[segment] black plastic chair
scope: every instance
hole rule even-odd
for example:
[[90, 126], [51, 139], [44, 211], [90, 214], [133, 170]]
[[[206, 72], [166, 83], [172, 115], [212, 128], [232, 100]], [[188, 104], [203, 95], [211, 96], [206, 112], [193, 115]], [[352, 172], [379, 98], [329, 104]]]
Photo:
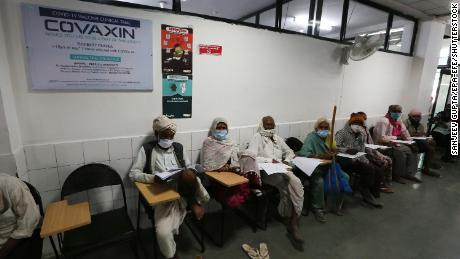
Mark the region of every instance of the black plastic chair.
[[[27, 182], [23, 181], [27, 186], [30, 191], [33, 198], [34, 198], [35, 202], [39, 208], [39, 211], [42, 218], [43, 218], [44, 214], [43, 205], [40, 193], [38, 191], [34, 186]], [[60, 258], [54, 242], [54, 241], [50, 235], [49, 239], [51, 243], [56, 259], [58, 259]], [[41, 226], [38, 228], [41, 229]]]
[[65, 232], [64, 237], [59, 239], [62, 244], [62, 254], [66, 257], [70, 257], [123, 242], [129, 242], [135, 254], [136, 258], [139, 258], [137, 250], [137, 234], [128, 216], [125, 191], [122, 180], [118, 173], [112, 168], [103, 164], [94, 163], [82, 166], [71, 173], [65, 181], [61, 191], [61, 200], [70, 195], [84, 191], [105, 186], [120, 185], [122, 190], [124, 205], [122, 208], [114, 209], [109, 211], [96, 214], [91, 216], [91, 224], [86, 226]]

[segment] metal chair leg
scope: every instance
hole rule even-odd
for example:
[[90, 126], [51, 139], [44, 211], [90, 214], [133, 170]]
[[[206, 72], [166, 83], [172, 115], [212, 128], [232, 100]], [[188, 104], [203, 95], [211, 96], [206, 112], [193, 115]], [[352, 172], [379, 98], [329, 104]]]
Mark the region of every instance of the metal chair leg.
[[221, 219], [221, 223], [220, 236], [220, 240], [219, 247], [223, 247], [224, 230], [225, 216], [225, 207], [222, 203]]
[[53, 240], [52, 236], [50, 236], [49, 239], [53, 249], [56, 259], [60, 259], [59, 254], [57, 250], [56, 246], [54, 242], [54, 238]]

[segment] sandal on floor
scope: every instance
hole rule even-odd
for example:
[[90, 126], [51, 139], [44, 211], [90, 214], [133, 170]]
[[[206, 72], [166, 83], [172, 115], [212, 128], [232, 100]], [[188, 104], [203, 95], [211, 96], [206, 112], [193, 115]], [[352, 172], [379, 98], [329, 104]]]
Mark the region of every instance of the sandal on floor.
[[252, 259], [262, 259], [259, 254], [258, 250], [254, 248], [247, 244], [243, 244], [242, 247], [243, 251]]
[[260, 243], [259, 247], [259, 251], [260, 259], [269, 259], [268, 247], [266, 243]]

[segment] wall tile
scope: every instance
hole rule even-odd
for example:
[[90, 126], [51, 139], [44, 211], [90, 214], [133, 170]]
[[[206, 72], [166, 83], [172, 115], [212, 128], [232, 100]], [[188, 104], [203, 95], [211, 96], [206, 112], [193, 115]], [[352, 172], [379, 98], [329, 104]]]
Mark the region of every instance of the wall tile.
[[42, 200], [44, 210], [46, 211], [46, 208], [49, 203], [55, 202], [60, 200], [60, 196], [61, 190], [52, 190], [54, 191], [50, 191], [42, 192], [40, 193]]
[[127, 158], [132, 158], [133, 152], [132, 154], [131, 138], [122, 138], [118, 139], [111, 139], [108, 141], [109, 149], [109, 154], [110, 160], [113, 160]]
[[19, 178], [20, 178], [24, 180], [28, 179], [27, 170], [26, 160], [24, 150], [22, 147], [21, 149], [17, 151], [15, 155], [16, 161], [16, 166]]
[[242, 145], [244, 145], [250, 142], [252, 139], [254, 135], [253, 128], [251, 127], [247, 127], [245, 128], [240, 128], [240, 139], [239, 143]]
[[26, 159], [27, 168], [30, 170], [49, 168], [57, 166], [54, 145], [49, 144], [45, 145], [40, 145], [26, 146], [24, 147]]
[[284, 124], [278, 124], [277, 127], [277, 131], [278, 135], [284, 139], [290, 137], [290, 124], [286, 123], [282, 123]]
[[289, 137], [293, 137], [300, 138], [301, 134], [302, 134], [301, 125], [300, 123], [295, 123], [290, 125], [290, 130]]
[[204, 141], [208, 136], [208, 131], [195, 131], [197, 132], [192, 132], [192, 150], [196, 150], [201, 149]]
[[200, 157], [201, 149], [199, 150], [192, 150], [191, 159], [191, 164], [201, 163], [200, 162]]
[[129, 181], [129, 177], [128, 174], [130, 169], [132, 165], [132, 158], [128, 158], [126, 159], [111, 160], [110, 162], [110, 166], [117, 171], [120, 176], [124, 182]]
[[146, 143], [146, 136], [139, 136], [137, 137], [133, 137], [131, 140], [132, 144], [132, 156], [133, 158], [137, 157], [139, 150], [144, 143]]
[[84, 163], [83, 154], [83, 146], [81, 142], [74, 142], [72, 143], [66, 143], [56, 144], [55, 147], [56, 152], [57, 164], [58, 166], [62, 166], [80, 164]]
[[48, 169], [32, 170], [28, 172], [30, 181], [31, 184], [41, 192], [47, 191], [56, 190], [60, 189], [59, 181], [59, 177], [57, 172], [57, 168], [46, 168]]
[[59, 167], [57, 168], [59, 177], [60, 187], [62, 188], [63, 185], [68, 176], [75, 170], [80, 167], [84, 165], [82, 164], [78, 165], [74, 165]]
[[97, 140], [95, 141], [88, 141], [83, 143], [84, 159], [85, 164], [88, 164], [94, 162], [100, 162], [109, 160], [108, 141], [106, 140]]
[[16, 160], [13, 154], [8, 154], [4, 155], [0, 155], [0, 172], [3, 172], [11, 175], [15, 175], [17, 171], [16, 162]]
[[177, 133], [176, 132], [174, 139], [175, 141], [181, 143], [183, 146], [185, 151], [186, 150], [190, 150], [192, 146], [192, 133], [190, 132], [179, 133], [181, 132]]

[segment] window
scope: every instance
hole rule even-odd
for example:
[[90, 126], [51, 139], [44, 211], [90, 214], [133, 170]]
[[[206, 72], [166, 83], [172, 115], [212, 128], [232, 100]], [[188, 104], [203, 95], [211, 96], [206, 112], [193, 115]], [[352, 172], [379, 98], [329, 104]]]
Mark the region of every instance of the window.
[[322, 12], [321, 21], [319, 29], [319, 36], [334, 39], [340, 39], [341, 24], [343, 8], [343, 0], [323, 0], [323, 5]]
[[294, 0], [283, 4], [281, 24], [281, 28], [287, 30], [299, 32], [303, 33], [307, 33], [307, 30], [309, 21], [309, 17], [310, 1], [308, 0]]
[[253, 16], [244, 20], [243, 21], [248, 23], [252, 23], [255, 24], [256, 22], [256, 16]]
[[[348, 12], [346, 32], [346, 40], [352, 41], [356, 36], [368, 34], [373, 35], [380, 35], [384, 38], [386, 32], [389, 14], [388, 13], [372, 7], [359, 3], [355, 1], [350, 1]], [[382, 39], [382, 48], [384, 44]]]
[[271, 9], [270, 9], [261, 13], [260, 12], [259, 24], [262, 25], [273, 27], [275, 27], [276, 14], [276, 10], [277, 9], [273, 8]]
[[157, 1], [145, 0], [117, 0], [115, 1], [128, 3], [142, 5], [147, 6], [160, 8], [167, 9], [172, 9], [172, 0], [161, 0]]
[[415, 22], [399, 16], [395, 15], [393, 17], [392, 27], [390, 31], [390, 35], [388, 44], [388, 49], [394, 51], [406, 53], [410, 53], [412, 41], [412, 36], [414, 28]]
[[444, 66], [449, 65], [450, 67], [450, 64], [448, 64], [448, 61], [450, 53], [450, 39], [444, 39], [442, 43], [442, 47], [440, 52], [438, 64], [440, 66]]
[[[235, 20], [247, 19], [248, 15], [263, 9], [275, 3], [275, 0], [253, 0], [249, 1], [245, 0], [187, 0], [181, 0], [181, 11], [186, 12], [206, 15]], [[273, 18], [275, 17], [273, 14]], [[274, 21], [273, 24], [274, 27]]]

